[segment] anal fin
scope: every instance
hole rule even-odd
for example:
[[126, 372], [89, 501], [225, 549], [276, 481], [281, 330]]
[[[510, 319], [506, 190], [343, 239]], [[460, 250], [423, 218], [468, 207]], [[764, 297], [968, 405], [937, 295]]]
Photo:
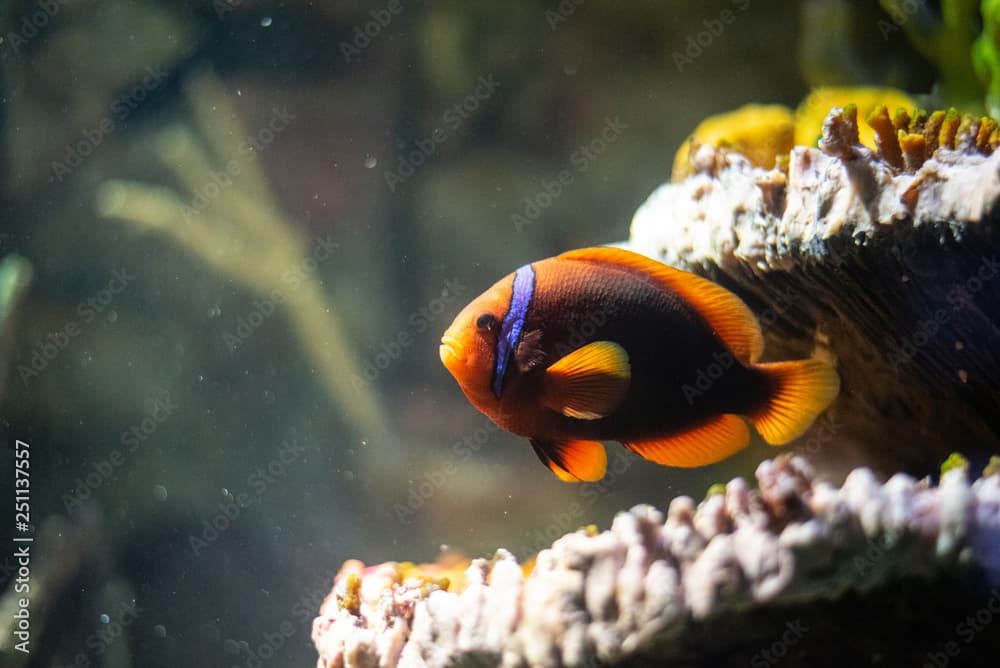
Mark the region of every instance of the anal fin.
[[531, 444], [537, 456], [557, 477], [566, 482], [592, 482], [603, 478], [608, 464], [604, 445], [598, 441], [582, 440], [558, 440], [546, 441], [531, 439]]
[[625, 443], [625, 447], [649, 460], [662, 465], [675, 467], [690, 468], [708, 465], [725, 459], [746, 447], [750, 440], [750, 432], [748, 426], [740, 417], [730, 414], [723, 414], [687, 431], [667, 436]]

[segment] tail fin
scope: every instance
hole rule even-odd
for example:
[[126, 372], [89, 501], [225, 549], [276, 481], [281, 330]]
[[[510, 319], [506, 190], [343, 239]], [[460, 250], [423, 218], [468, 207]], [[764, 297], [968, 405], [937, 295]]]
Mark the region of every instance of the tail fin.
[[782, 445], [802, 435], [819, 415], [831, 404], [839, 392], [840, 380], [834, 368], [827, 363], [817, 360], [801, 360], [776, 363], [757, 364], [753, 367], [762, 372], [769, 378], [773, 392], [765, 406], [749, 416], [758, 432], [770, 445]]

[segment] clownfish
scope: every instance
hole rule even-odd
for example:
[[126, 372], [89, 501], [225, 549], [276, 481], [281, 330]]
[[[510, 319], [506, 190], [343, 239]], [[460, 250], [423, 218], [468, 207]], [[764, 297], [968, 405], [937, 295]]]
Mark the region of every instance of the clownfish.
[[838, 395], [840, 380], [833, 367], [818, 359], [759, 364], [764, 339], [754, 314], [736, 295], [708, 280], [626, 250], [604, 247], [582, 249], [528, 264], [497, 282], [463, 309], [441, 338], [440, 358], [472, 404], [502, 428], [528, 438], [537, 456], [560, 479], [570, 482], [599, 480], [605, 475], [607, 460], [603, 441], [616, 441], [647, 459], [666, 466], [697, 467], [720, 461], [745, 448], [751, 440], [747, 419], [768, 443], [779, 446], [801, 436]]

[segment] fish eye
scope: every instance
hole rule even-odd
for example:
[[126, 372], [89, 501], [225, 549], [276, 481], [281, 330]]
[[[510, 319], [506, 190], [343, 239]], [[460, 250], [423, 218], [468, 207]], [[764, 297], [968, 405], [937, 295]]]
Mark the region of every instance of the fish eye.
[[496, 323], [496, 317], [491, 313], [487, 312], [478, 316], [475, 323], [477, 328], [480, 332], [485, 332], [492, 331]]

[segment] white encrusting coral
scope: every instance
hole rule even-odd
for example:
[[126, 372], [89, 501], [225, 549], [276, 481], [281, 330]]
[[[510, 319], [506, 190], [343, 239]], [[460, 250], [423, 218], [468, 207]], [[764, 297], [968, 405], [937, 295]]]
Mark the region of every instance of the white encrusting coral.
[[[445, 591], [424, 577], [403, 578], [392, 564], [341, 574], [313, 624], [313, 638], [320, 655], [318, 666], [581, 666], [620, 662], [637, 665], [684, 654], [684, 635], [699, 625], [731, 615], [782, 610], [797, 604], [871, 590], [911, 576], [929, 579], [979, 566], [996, 571], [1000, 531], [1000, 474], [969, 482], [965, 467], [945, 472], [939, 485], [899, 474], [881, 484], [869, 470], [855, 470], [839, 488], [815, 479], [809, 463], [796, 456], [762, 462], [756, 471], [758, 490], [737, 478], [696, 506], [689, 497], [675, 498], [666, 514], [646, 505], [618, 514], [609, 530], [599, 533], [583, 530], [566, 535], [539, 554], [533, 570], [526, 576], [511, 554], [502, 549], [492, 561], [474, 559], [467, 570], [468, 585], [460, 592]], [[350, 577], [360, 577], [360, 599], [353, 600], [348, 590]]]
[[693, 175], [681, 182], [664, 184], [650, 195], [634, 216], [628, 248], [682, 268], [700, 268], [710, 262], [724, 268], [736, 258], [764, 269], [787, 269], [796, 265], [795, 255], [788, 252], [789, 246], [808, 247], [812, 240], [824, 240], [843, 234], [850, 236], [877, 234], [882, 227], [906, 220], [916, 227], [946, 222], [961, 225], [981, 222], [1000, 202], [1000, 151], [987, 156], [962, 143], [954, 148], [943, 146], [913, 171], [897, 170], [857, 141], [857, 126], [852, 128], [839, 109], [833, 109], [824, 127], [824, 139], [819, 148], [798, 146], [792, 150], [786, 167], [768, 170], [754, 166], [746, 156], [709, 145], [699, 147], [692, 159]]

